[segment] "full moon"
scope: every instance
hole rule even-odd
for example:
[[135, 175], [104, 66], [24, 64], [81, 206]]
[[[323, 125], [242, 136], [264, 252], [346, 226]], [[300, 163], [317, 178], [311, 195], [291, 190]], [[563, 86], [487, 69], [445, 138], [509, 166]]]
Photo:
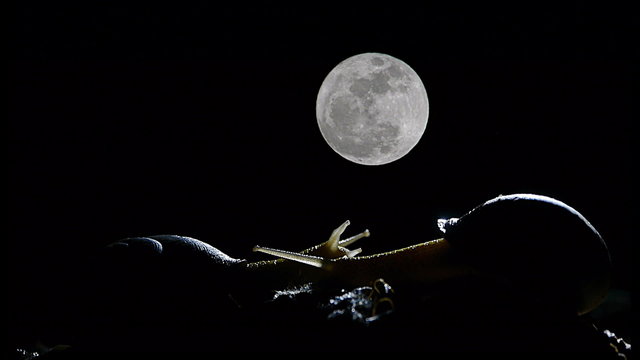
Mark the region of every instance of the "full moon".
[[428, 98], [424, 85], [415, 71], [401, 60], [385, 54], [377, 53], [364, 53], [349, 58], [341, 62], [329, 73], [320, 87], [316, 104], [316, 116], [321, 133], [331, 148], [343, 157], [355, 163], [366, 165], [380, 165], [390, 163], [406, 155], [418, 142], [425, 131], [429, 112]]

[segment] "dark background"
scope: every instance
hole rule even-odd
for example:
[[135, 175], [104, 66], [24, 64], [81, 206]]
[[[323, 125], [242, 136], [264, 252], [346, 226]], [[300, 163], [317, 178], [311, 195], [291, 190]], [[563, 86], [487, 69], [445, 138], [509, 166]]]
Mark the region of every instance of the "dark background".
[[[9, 71], [9, 120], [6, 126], [8, 211], [6, 241], [10, 324], [24, 332], [39, 328], [66, 298], [62, 290], [70, 275], [84, 274], [75, 261], [115, 240], [137, 235], [178, 234], [199, 238], [238, 258], [249, 257], [254, 244], [298, 250], [325, 240], [336, 225], [350, 218], [349, 235], [368, 227], [373, 233], [363, 246], [367, 254], [438, 238], [437, 218], [456, 216], [499, 194], [534, 192], [558, 198], [582, 212], [608, 241], [614, 265], [614, 288], [629, 291], [631, 280], [631, 55], [630, 44], [624, 37], [632, 26], [625, 9], [576, 1], [550, 6], [511, 7], [461, 4], [412, 6], [390, 3], [385, 7], [318, 4], [298, 6], [223, 5], [219, 2], [198, 2], [188, 5], [85, 5], [21, 3], [11, 11]], [[430, 99], [430, 116], [424, 138], [405, 158], [387, 165], [370, 167], [350, 163], [332, 151], [321, 136], [315, 120], [315, 98], [325, 76], [339, 61], [362, 52], [383, 52], [404, 60], [422, 77]]]

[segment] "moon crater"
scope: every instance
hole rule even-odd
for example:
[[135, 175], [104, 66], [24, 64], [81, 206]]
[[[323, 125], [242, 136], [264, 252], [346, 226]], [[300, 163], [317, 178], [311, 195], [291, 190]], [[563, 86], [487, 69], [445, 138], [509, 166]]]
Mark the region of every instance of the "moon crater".
[[334, 151], [350, 161], [366, 165], [381, 165], [397, 160], [408, 153], [417, 143], [425, 130], [428, 117], [429, 107], [425, 88], [415, 71], [402, 61], [388, 55], [375, 53], [365, 53], [350, 58], [337, 65], [324, 80], [318, 95], [316, 107], [317, 121], [324, 138]]

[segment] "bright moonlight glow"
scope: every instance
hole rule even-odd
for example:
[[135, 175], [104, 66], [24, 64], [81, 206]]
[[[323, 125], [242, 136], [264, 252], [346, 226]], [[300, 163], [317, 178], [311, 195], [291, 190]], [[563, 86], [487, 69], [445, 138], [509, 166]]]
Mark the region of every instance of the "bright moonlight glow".
[[402, 61], [389, 55], [377, 53], [365, 53], [348, 58], [336, 66], [325, 79], [319, 91], [316, 106], [316, 114], [319, 127], [324, 138], [333, 150], [345, 158], [356, 163], [367, 165], [380, 165], [389, 163], [406, 155], [419, 141], [425, 130], [428, 118], [429, 108], [427, 95], [424, 85], [415, 71]]

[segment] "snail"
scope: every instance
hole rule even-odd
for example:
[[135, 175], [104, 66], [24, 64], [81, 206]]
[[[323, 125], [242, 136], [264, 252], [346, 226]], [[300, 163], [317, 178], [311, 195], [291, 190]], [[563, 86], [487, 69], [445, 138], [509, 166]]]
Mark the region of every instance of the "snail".
[[[371, 283], [380, 278], [398, 288], [404, 284], [423, 285], [437, 284], [447, 280], [474, 276], [490, 278], [524, 290], [533, 297], [561, 302], [578, 315], [589, 312], [602, 302], [608, 290], [610, 266], [609, 254], [606, 245], [598, 232], [578, 211], [559, 201], [545, 196], [529, 194], [514, 194], [496, 197], [478, 206], [459, 218], [437, 221], [444, 237], [411, 246], [373, 255], [359, 256], [361, 249], [348, 249], [357, 241], [371, 235], [368, 230], [344, 240], [340, 239], [350, 222], [346, 221], [335, 229], [327, 241], [306, 250], [295, 252], [256, 246], [252, 250], [279, 258], [254, 262], [232, 258], [211, 245], [192, 238], [170, 235], [125, 239], [114, 246], [143, 249], [149, 253], [171, 256], [195, 254], [192, 258], [195, 262], [198, 257], [215, 268], [231, 271], [233, 275], [224, 277], [226, 286], [246, 287], [246, 283], [268, 287], [306, 283], [330, 279], [353, 285]], [[239, 286], [236, 279], [255, 279]]]

